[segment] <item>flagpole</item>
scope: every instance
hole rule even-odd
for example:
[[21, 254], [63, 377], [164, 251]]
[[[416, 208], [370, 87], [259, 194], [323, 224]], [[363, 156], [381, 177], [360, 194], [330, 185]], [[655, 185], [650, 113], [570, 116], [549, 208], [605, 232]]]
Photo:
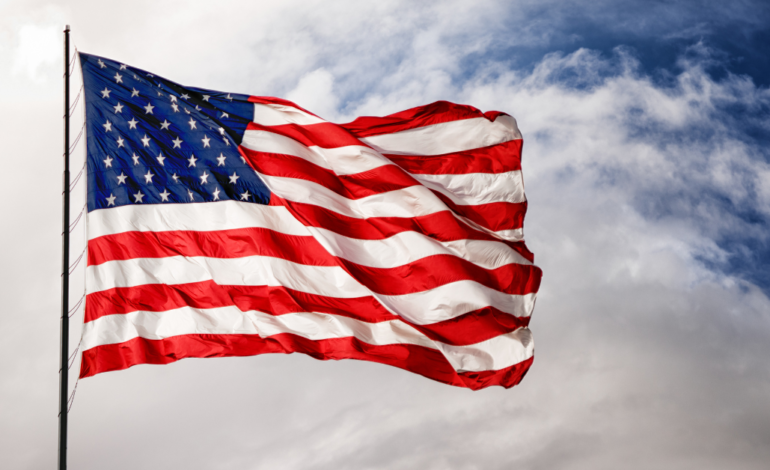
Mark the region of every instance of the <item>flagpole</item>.
[[69, 41], [70, 26], [66, 25], [64, 31], [64, 158], [63, 191], [62, 285], [61, 324], [61, 363], [59, 393], [59, 430], [58, 453], [58, 470], [66, 470], [67, 464], [67, 423], [69, 339], [69, 258], [70, 236], [70, 176], [69, 163], [70, 151], [69, 135], [70, 113]]

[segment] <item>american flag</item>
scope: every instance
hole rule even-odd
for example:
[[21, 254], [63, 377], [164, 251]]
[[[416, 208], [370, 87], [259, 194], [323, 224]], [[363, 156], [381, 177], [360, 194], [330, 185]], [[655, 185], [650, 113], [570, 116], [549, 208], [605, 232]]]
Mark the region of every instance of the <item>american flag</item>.
[[482, 112], [469, 106], [438, 102], [384, 117], [363, 117], [347, 124], [334, 124], [286, 100], [185, 87], [132, 66], [81, 53], [86, 105], [87, 155], [87, 291], [80, 378], [146, 363], [163, 364], [189, 357], [241, 356], [298, 352], [320, 359], [358, 359], [392, 365], [452, 385], [477, 389], [493, 385], [508, 387], [518, 384], [533, 361], [534, 344], [528, 326], [542, 274], [524, 243], [522, 225], [527, 206], [520, 166], [522, 140], [514, 118], [501, 112]]

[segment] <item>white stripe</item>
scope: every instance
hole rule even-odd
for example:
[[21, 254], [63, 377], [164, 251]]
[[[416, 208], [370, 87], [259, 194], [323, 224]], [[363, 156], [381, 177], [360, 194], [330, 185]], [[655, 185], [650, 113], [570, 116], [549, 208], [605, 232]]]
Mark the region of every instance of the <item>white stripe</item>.
[[493, 174], [487, 173], [454, 174], [435, 175], [423, 174], [411, 175], [427, 187], [437, 190], [448, 197], [458, 205], [477, 205], [498, 202], [520, 203], [526, 201], [521, 171], [513, 171], [509, 172]]
[[270, 126], [290, 124], [306, 125], [327, 122], [322, 119], [297, 108], [291, 106], [274, 103], [268, 104], [254, 103], [254, 122], [266, 126]]
[[438, 255], [452, 255], [466, 260], [486, 269], [494, 269], [504, 265], [513, 264], [531, 265], [532, 263], [503, 243], [484, 240], [473, 240], [439, 241], [417, 232], [401, 232], [386, 239], [374, 240], [365, 240], [347, 237], [323, 228], [307, 227], [315, 238], [329, 253], [360, 265], [378, 268], [391, 268], [401, 266], [429, 256]]
[[255, 227], [272, 229], [288, 235], [310, 235], [307, 230], [284, 206], [270, 206], [234, 201], [222, 201], [205, 203], [183, 204], [128, 205], [114, 208], [96, 210], [88, 213], [88, 238], [93, 239], [101, 236], [132, 231], [169, 231], [178, 230], [201, 231], [224, 230]]
[[529, 316], [534, 306], [535, 294], [521, 295], [504, 294], [470, 280], [457, 281], [423, 292], [401, 295], [387, 295], [375, 294], [355, 280], [340, 267], [313, 266], [299, 264], [277, 258], [257, 256], [229, 259], [178, 256], [162, 258], [141, 258], [112, 261], [86, 268], [87, 293], [92, 293], [118, 287], [129, 287], [151, 284], [182, 284], [212, 280], [220, 285], [281, 286], [307, 293], [340, 298], [349, 298], [373, 296], [389, 311], [414, 323], [423, 325], [451, 319], [469, 312], [490, 306], [516, 316]]
[[344, 298], [365, 296], [370, 295], [370, 291], [356, 281], [339, 266], [318, 266], [304, 265], [278, 258], [262, 256], [252, 256], [230, 259], [176, 256], [163, 258], [136, 258], [127, 260], [111, 261], [87, 268], [87, 279], [88, 293], [96, 292], [117, 287], [130, 287], [148, 284], [181, 284], [211, 280], [221, 285], [255, 285], [282, 286], [307, 293]]
[[491, 306], [517, 317], [530, 317], [533, 310], [536, 298], [536, 293], [521, 295], [506, 294], [482, 285], [474, 281], [464, 280], [447, 284], [422, 292], [400, 295], [392, 295], [372, 294], [386, 309], [399, 315], [412, 323], [426, 325], [458, 317], [463, 314]]
[[493, 232], [488, 232], [493, 234], [499, 238], [510, 241], [520, 241], [524, 239], [523, 228], [516, 229], [504, 230]]
[[413, 217], [445, 211], [450, 209], [426, 187], [419, 185], [356, 199], [349, 199], [334, 192], [322, 185], [307, 180], [282, 177], [270, 176], [258, 173], [270, 190], [279, 196], [292, 201], [320, 206], [346, 216], [358, 218], [381, 217]]
[[485, 118], [478, 118], [459, 120], [411, 129], [399, 132], [362, 138], [361, 140], [383, 154], [438, 155], [457, 152], [485, 147], [521, 138], [515, 119], [510, 116], [502, 115], [492, 122]]
[[[295, 156], [340, 175], [351, 175], [364, 172], [393, 163], [375, 151], [364, 146], [349, 146], [330, 149], [324, 149], [316, 146], [308, 147], [290, 138], [267, 131], [250, 130], [245, 132], [242, 146], [255, 151]], [[520, 170], [503, 173], [492, 174], [484, 173], [433, 175], [425, 174], [410, 174], [416, 179], [429, 187], [445, 194], [458, 204], [463, 205], [482, 204], [492, 202], [521, 202], [525, 201], [523, 181]]]
[[[115, 208], [94, 210], [87, 214], [88, 222], [87, 228], [89, 240], [102, 236], [133, 231], [151, 231], [155, 232], [179, 230], [194, 231], [209, 231], [248, 228], [268, 228], [288, 235], [307, 236], [312, 233], [303, 225], [283, 206], [270, 206], [233, 201], [188, 204], [128, 205]], [[519, 240], [524, 237], [521, 229], [493, 232], [463, 218], [466, 223], [478, 229], [507, 240]]]
[[277, 316], [255, 311], [242, 312], [235, 307], [225, 307], [209, 309], [183, 307], [163, 312], [152, 312], [140, 311], [124, 314], [105, 316], [84, 325], [83, 349], [87, 350], [100, 345], [121, 343], [138, 337], [156, 340], [187, 334], [252, 334], [267, 337], [283, 333], [292, 333], [314, 341], [336, 338], [354, 337], [366, 343], [374, 345], [405, 344], [417, 345], [441, 351], [456, 371], [471, 371], [500, 370], [532, 357], [534, 346], [529, 330], [524, 328], [470, 346], [453, 346], [431, 340], [410, 326], [398, 320], [372, 323], [337, 315], [309, 312], [291, 313]]
[[279, 176], [270, 176], [257, 172], [257, 174], [271, 191], [283, 198], [292, 201], [319, 206], [345, 216], [360, 219], [372, 217], [416, 217], [446, 211], [459, 220], [472, 227], [501, 239], [511, 241], [523, 240], [524, 234], [523, 229], [492, 231], [454, 212], [426, 187], [419, 185], [355, 199], [349, 199], [336, 193], [327, 187], [314, 182], [296, 178], [286, 178]]
[[256, 172], [271, 191], [281, 197], [291, 201], [319, 206], [345, 216], [362, 219], [373, 217], [414, 217], [447, 211], [457, 219], [468, 225], [498, 238], [510, 241], [518, 241], [523, 239], [523, 229], [492, 231], [452, 211], [425, 186], [419, 185], [356, 199], [348, 199], [317, 183], [302, 179], [270, 176]]
[[332, 171], [339, 175], [356, 174], [393, 163], [369, 147], [363, 146], [346, 146], [328, 149], [316, 146], [307, 146], [295, 140], [285, 136], [264, 130], [246, 130], [241, 146], [251, 150], [260, 152], [294, 156], [305, 160], [318, 166]]

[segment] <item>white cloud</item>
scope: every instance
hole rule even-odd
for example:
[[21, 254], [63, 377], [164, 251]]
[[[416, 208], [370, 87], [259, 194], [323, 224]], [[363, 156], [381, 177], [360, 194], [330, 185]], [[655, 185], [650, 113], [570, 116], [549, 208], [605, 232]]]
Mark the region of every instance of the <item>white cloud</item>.
[[334, 83], [334, 78], [331, 73], [323, 68], [320, 68], [304, 75], [294, 89], [287, 93], [286, 98], [297, 103], [304, 108], [313, 110], [314, 113], [330, 121], [334, 121], [338, 112], [338, 100], [334, 93], [333, 87]]
[[[168, 366], [142, 366], [81, 381], [71, 417], [71, 464], [80, 468], [140, 468], [160, 465], [190, 468], [762, 468], [768, 460], [770, 375], [767, 368], [770, 301], [757, 287], [717, 267], [732, 255], [718, 242], [724, 237], [765, 241], [768, 235], [730, 209], [747, 206], [767, 215], [770, 174], [765, 150], [743, 134], [725, 106], [759, 109], [768, 104], [768, 91], [739, 76], [714, 80], [703, 69], [711, 59], [700, 44], [666, 81], [646, 75], [629, 52], [620, 48], [612, 58], [590, 50], [544, 56], [531, 71], [511, 69], [507, 58], [489, 52], [558, 34], [542, 16], [529, 21], [527, 3], [514, 16], [498, 2], [454, 2], [439, 6], [385, 1], [373, 5], [319, 2], [182, 4], [140, 2], [120, 12], [91, 2], [72, 2], [74, 37], [80, 47], [143, 67], [182, 83], [260, 95], [276, 93], [330, 119], [345, 120], [360, 114], [385, 114], [441, 98], [513, 113], [524, 135], [524, 170], [530, 207], [526, 225], [527, 239], [546, 275], [532, 325], [537, 346], [535, 366], [518, 388], [473, 393], [438, 384], [396, 369], [356, 361], [322, 363], [302, 356], [191, 360]], [[6, 293], [0, 347], [0, 402], [15, 404], [0, 410], [0, 452], [19, 468], [52, 465], [55, 453], [59, 162], [59, 138], [38, 139], [37, 128], [58, 137], [60, 96], [41, 106], [9, 106], [14, 90], [2, 90], [3, 129], [13, 129], [2, 162], [9, 177], [0, 190], [5, 202], [30, 197], [29, 206], [6, 203], [2, 213], [15, 229], [3, 233]], [[19, 58], [18, 73], [44, 79], [55, 55], [33, 41], [27, 47], [39, 55]], [[570, 6], [552, 13], [567, 18]]]
[[59, 52], [61, 40], [59, 28], [55, 26], [42, 26], [34, 24], [27, 24], [20, 27], [17, 36], [18, 45], [15, 49], [12, 71], [36, 82], [44, 81], [50, 74], [50, 68], [61, 61]]

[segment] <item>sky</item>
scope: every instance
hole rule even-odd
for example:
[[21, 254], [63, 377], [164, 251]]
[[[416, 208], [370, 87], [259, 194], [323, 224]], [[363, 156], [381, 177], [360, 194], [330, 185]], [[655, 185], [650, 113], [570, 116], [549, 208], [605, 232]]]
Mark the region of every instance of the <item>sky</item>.
[[[70, 414], [70, 466], [81, 469], [177, 468], [200, 469], [620, 469], [765, 469], [770, 458], [770, 152], [770, 4], [760, 1], [448, 1], [438, 2], [388, 1], [135, 1], [131, 2], [2, 0], [0, 8], [0, 138], [3, 143], [0, 194], [0, 301], [0, 451], [4, 469], [52, 468], [56, 462], [57, 442], [60, 282], [63, 24], [71, 24], [73, 45], [82, 51], [111, 58], [190, 86], [290, 99], [330, 121], [346, 122], [362, 115], [383, 115], [442, 99], [513, 114], [524, 137], [523, 169], [529, 203], [524, 236], [545, 274], [531, 326], [536, 344], [535, 363], [519, 387], [473, 391], [447, 386], [395, 368], [357, 361], [323, 362], [299, 355], [184, 360], [167, 366], [145, 365], [80, 380]], [[82, 294], [82, 265], [73, 274], [72, 299]], [[83, 310], [73, 316], [72, 344], [78, 343]], [[71, 157], [76, 174], [86, 151], [81, 142]], [[83, 232], [73, 231], [73, 260], [83, 248]], [[82, 102], [74, 110], [73, 140], [82, 122]], [[73, 215], [84, 199], [75, 190]], [[74, 387], [78, 360], [69, 376]], [[80, 86], [75, 72], [73, 97]]]

